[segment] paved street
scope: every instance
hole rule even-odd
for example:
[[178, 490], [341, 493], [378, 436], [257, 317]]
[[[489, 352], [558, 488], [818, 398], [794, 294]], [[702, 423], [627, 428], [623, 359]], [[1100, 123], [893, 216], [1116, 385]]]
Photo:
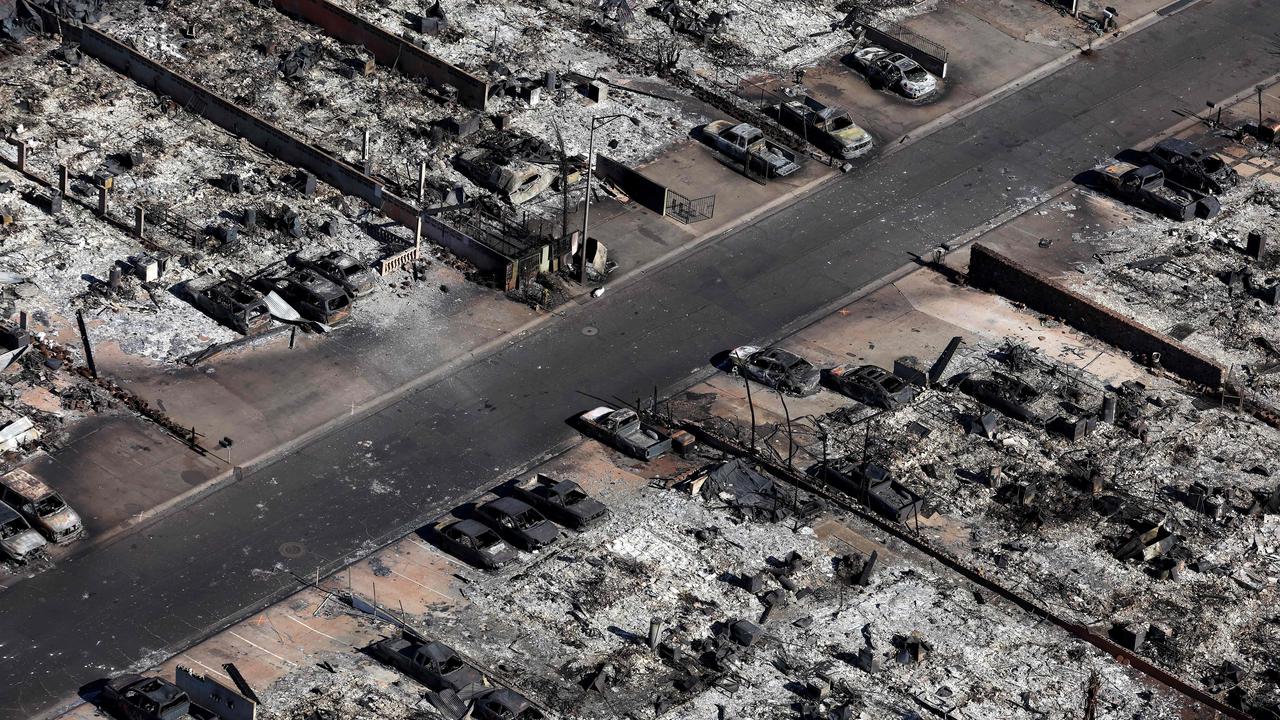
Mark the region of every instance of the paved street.
[[[1267, 0], [1205, 0], [881, 161], [873, 162], [819, 192], [739, 232], [704, 245], [680, 260], [624, 288], [617, 288], [479, 362], [354, 423], [196, 503], [4, 592], [0, 624], [0, 717], [26, 719], [72, 696], [78, 686], [143, 659], [159, 659], [298, 586], [297, 576], [314, 578], [378, 547], [573, 435], [564, 419], [613, 395], [630, 399], [688, 384], [707, 371], [709, 357], [728, 347], [772, 337], [787, 325], [891, 271], [920, 251], [963, 233], [1070, 178], [1118, 149], [1176, 123], [1175, 108], [1199, 109], [1280, 71], [1280, 58], [1268, 52], [1280, 30], [1280, 13], [1263, 9]], [[278, 548], [293, 541], [306, 547], [304, 556], [287, 558]]]

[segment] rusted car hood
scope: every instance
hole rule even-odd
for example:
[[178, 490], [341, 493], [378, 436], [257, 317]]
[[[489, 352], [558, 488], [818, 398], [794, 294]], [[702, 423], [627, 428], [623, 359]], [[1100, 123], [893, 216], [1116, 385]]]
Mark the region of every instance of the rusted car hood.
[[13, 557], [22, 558], [48, 544], [39, 533], [33, 530], [28, 530], [0, 542], [0, 547]]

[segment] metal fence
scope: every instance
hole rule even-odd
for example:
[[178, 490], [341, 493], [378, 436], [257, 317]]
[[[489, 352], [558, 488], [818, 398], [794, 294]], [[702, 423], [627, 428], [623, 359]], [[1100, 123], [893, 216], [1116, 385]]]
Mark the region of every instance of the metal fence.
[[709, 219], [713, 217], [716, 195], [710, 195], [700, 198], [690, 199], [674, 191], [667, 189], [666, 215], [686, 224], [694, 223]]

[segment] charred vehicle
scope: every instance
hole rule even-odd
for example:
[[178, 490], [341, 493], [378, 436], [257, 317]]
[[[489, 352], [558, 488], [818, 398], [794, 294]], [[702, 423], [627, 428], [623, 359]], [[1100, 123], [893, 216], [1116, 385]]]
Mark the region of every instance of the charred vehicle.
[[186, 289], [193, 304], [211, 318], [245, 335], [253, 334], [266, 328], [270, 323], [271, 317], [262, 294], [248, 285], [236, 279], [226, 279], [209, 284], [189, 283]]
[[505, 688], [501, 688], [485, 694], [476, 700], [473, 712], [476, 720], [540, 720], [544, 719], [544, 714], [532, 705], [525, 697], [514, 691]]
[[379, 283], [379, 276], [370, 267], [348, 253], [339, 250], [335, 250], [310, 260], [302, 261], [303, 266], [309, 268], [329, 280], [339, 285], [353, 298], [363, 297], [373, 291]]
[[791, 352], [780, 348], [761, 348], [754, 346], [741, 346], [730, 352], [729, 357], [736, 371], [750, 379], [783, 392], [799, 396], [807, 396], [815, 393], [819, 390], [820, 371], [807, 361]]
[[305, 319], [329, 325], [336, 325], [346, 320], [350, 315], [351, 298], [341, 286], [309, 268], [300, 268], [284, 276], [262, 276], [255, 281], [255, 286], [264, 293], [274, 293], [292, 307]]
[[843, 394], [867, 405], [893, 410], [910, 403], [916, 396], [917, 392], [915, 387], [892, 373], [873, 365], [843, 365], [830, 369], [829, 374], [832, 384]]
[[1208, 219], [1216, 216], [1222, 210], [1219, 201], [1215, 198], [1176, 184], [1168, 180], [1161, 169], [1153, 165], [1138, 166], [1123, 162], [1115, 162], [1098, 171], [1102, 188], [1119, 199], [1176, 220], [1186, 220], [1198, 217]]
[[872, 147], [872, 139], [869, 133], [854, 122], [847, 111], [842, 108], [827, 106], [812, 98], [806, 97], [801, 100], [786, 102], [777, 107], [778, 120], [785, 126], [832, 155], [847, 160], [853, 159], [869, 152]]
[[101, 706], [121, 720], [181, 720], [190, 717], [191, 705], [188, 695], [172, 683], [160, 678], [125, 675], [110, 681], [104, 688], [100, 702]]
[[443, 549], [470, 564], [480, 568], [495, 569], [504, 566], [516, 558], [518, 554], [516, 550], [491, 529], [482, 523], [471, 519], [436, 525], [431, 531], [432, 540]]
[[1169, 138], [1158, 143], [1147, 153], [1150, 163], [1163, 171], [1166, 177], [1184, 187], [1200, 192], [1218, 195], [1239, 183], [1239, 174], [1219, 157], [1188, 141], [1176, 138]]
[[873, 463], [858, 465], [845, 457], [819, 463], [808, 470], [809, 474], [862, 503], [880, 515], [898, 522], [904, 522], [916, 516], [923, 504], [920, 496], [892, 478], [886, 469]]
[[476, 509], [477, 518], [515, 546], [531, 551], [550, 545], [559, 538], [559, 529], [538, 511], [521, 500], [511, 497], [503, 497], [485, 503]]
[[48, 543], [15, 509], [4, 503], [0, 503], [0, 552], [15, 562], [23, 563], [36, 557]]
[[706, 124], [702, 133], [714, 148], [737, 163], [745, 164], [749, 170], [767, 177], [785, 177], [798, 171], [797, 154], [789, 148], [765, 139], [763, 132], [751, 124], [719, 120]]
[[673, 441], [670, 436], [643, 422], [635, 411], [626, 408], [616, 409], [605, 406], [601, 406], [582, 414], [579, 419], [584, 431], [623, 452], [642, 461], [651, 460], [671, 450]]
[[83, 535], [84, 527], [80, 517], [63, 499], [60, 495], [34, 476], [22, 469], [16, 469], [0, 477], [0, 501], [17, 510], [36, 529], [50, 541], [56, 543], [69, 542]]
[[[551, 187], [559, 175], [560, 156], [540, 139], [529, 135], [516, 133], [488, 138], [473, 148], [463, 151], [454, 160], [455, 167], [473, 182], [494, 192], [512, 204], [521, 204], [532, 199]], [[580, 164], [576, 157], [569, 160], [575, 168]]]
[[483, 677], [479, 671], [464, 662], [452, 648], [442, 643], [433, 641], [425, 642], [408, 636], [381, 640], [369, 648], [370, 655], [397, 669], [431, 689], [437, 691], [447, 689], [459, 692], [467, 687], [483, 683]]
[[854, 58], [873, 87], [888, 89], [911, 99], [918, 99], [933, 93], [938, 87], [937, 79], [914, 60], [901, 53], [894, 53], [882, 47], [871, 45], [859, 49], [854, 52]]
[[608, 516], [608, 510], [602, 503], [586, 494], [576, 482], [569, 480], [558, 481], [539, 472], [530, 483], [514, 486], [513, 493], [520, 499], [539, 510], [550, 519], [564, 526], [579, 530], [584, 529], [599, 522]]

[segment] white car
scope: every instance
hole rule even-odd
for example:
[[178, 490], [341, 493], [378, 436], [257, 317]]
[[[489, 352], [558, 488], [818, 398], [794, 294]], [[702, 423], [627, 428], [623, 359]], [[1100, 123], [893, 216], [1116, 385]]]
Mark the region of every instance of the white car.
[[918, 99], [935, 91], [938, 86], [937, 79], [914, 60], [901, 53], [894, 53], [879, 46], [866, 46], [855, 51], [854, 56], [869, 81], [875, 86], [894, 90], [911, 99]]

